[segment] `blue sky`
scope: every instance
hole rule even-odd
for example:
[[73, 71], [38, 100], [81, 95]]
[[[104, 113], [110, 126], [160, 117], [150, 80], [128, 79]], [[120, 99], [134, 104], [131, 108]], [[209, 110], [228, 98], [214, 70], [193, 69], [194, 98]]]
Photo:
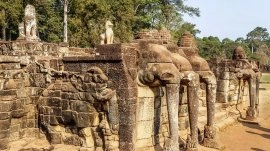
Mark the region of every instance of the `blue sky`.
[[233, 40], [239, 37], [246, 38], [247, 33], [259, 26], [268, 29], [268, 32], [270, 32], [270, 0], [186, 0], [185, 3], [186, 5], [199, 8], [201, 13], [201, 17], [190, 17], [185, 15], [184, 18], [187, 21], [197, 25], [196, 26], [201, 32], [198, 37], [210, 36], [210, 35], [219, 37], [221, 40], [225, 38], [229, 38]]

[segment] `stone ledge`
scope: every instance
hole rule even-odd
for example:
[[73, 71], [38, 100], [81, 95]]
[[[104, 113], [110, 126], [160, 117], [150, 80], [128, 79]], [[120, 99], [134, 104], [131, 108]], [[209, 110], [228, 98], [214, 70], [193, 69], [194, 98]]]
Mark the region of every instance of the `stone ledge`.
[[89, 62], [94, 61], [120, 61], [118, 62], [122, 61], [122, 56], [120, 55], [97, 55], [93, 56], [71, 56], [63, 57], [63, 61], [66, 62], [80, 62], [91, 61]]

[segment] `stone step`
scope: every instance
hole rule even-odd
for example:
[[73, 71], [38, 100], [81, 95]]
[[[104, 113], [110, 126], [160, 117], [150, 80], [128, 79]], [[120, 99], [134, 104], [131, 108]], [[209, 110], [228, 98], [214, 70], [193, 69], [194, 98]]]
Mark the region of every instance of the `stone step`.
[[[228, 113], [225, 111], [218, 111], [220, 112], [216, 112], [215, 115], [215, 123], [219, 123], [224, 120], [228, 118]], [[199, 129], [203, 130], [204, 126], [207, 122], [207, 117], [206, 115], [204, 116], [199, 116], [198, 121], [198, 125]]]
[[[239, 117], [239, 114], [235, 113], [237, 112], [232, 113], [231, 111], [226, 111], [224, 110], [220, 112], [216, 112], [215, 117], [215, 126], [217, 129], [219, 131], [235, 123], [236, 121], [237, 123], [237, 117]], [[200, 116], [198, 120], [198, 126], [200, 130], [203, 130], [204, 129], [204, 125], [207, 123], [207, 119], [206, 115], [204, 116]]]
[[[199, 109], [199, 118], [201, 116], [205, 116], [207, 113], [207, 107], [205, 106], [200, 106]], [[218, 112], [224, 110], [223, 105], [224, 107], [223, 103], [216, 103], [215, 106], [215, 112]]]

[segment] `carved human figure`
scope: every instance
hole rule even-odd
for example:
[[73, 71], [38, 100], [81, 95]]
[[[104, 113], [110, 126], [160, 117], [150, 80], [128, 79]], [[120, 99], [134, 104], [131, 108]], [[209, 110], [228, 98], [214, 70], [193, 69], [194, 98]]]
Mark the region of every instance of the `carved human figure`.
[[165, 86], [167, 95], [166, 96], [168, 112], [170, 133], [169, 138], [165, 143], [165, 149], [170, 150], [178, 151], [179, 147], [178, 138], [179, 140], [178, 131], [178, 117], [179, 95], [179, 90], [180, 84], [184, 84], [188, 86], [188, 100], [190, 117], [190, 122], [191, 136], [187, 143], [187, 149], [197, 149], [197, 130], [198, 108], [198, 97], [196, 89], [198, 89], [199, 83], [199, 78], [197, 74], [191, 71], [191, 65], [186, 59], [179, 55], [175, 53], [171, 53], [165, 46], [154, 44], [148, 44], [146, 51], [142, 53], [142, 62], [146, 62], [146, 64], [141, 66], [138, 77], [141, 83], [150, 86]]
[[111, 22], [112, 21], [106, 21], [105, 26], [105, 33], [103, 33], [100, 35], [101, 41], [100, 43], [103, 44], [113, 44], [114, 34], [112, 29], [113, 25]]
[[192, 66], [193, 71], [195, 71], [199, 76], [199, 78], [200, 82], [205, 84], [206, 86], [206, 94], [207, 116], [207, 124], [205, 125], [203, 145], [207, 147], [218, 148], [219, 146], [215, 138], [216, 130], [214, 126], [215, 111], [216, 91], [216, 78], [214, 74], [210, 69], [208, 64], [206, 60], [202, 58], [198, 55], [198, 49], [195, 42], [194, 38], [192, 34], [188, 32], [185, 32], [179, 40], [178, 44], [180, 48], [181, 49], [182, 49], [185, 55], [184, 55], [188, 60]]
[[239, 46], [234, 49], [232, 59], [236, 61], [236, 65], [239, 70], [237, 70], [236, 74], [239, 80], [247, 81], [249, 86], [249, 97], [250, 105], [247, 110], [246, 113], [246, 120], [256, 120], [256, 118], [258, 113], [259, 95], [259, 83], [261, 75], [261, 74], [258, 68], [255, 63], [250, 63], [246, 57], [244, 49], [240, 46]]

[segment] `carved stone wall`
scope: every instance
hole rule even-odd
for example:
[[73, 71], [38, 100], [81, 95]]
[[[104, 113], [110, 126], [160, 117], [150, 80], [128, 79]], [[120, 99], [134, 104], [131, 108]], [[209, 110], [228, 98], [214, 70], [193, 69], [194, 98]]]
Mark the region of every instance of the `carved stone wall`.
[[[138, 68], [146, 62], [139, 62], [143, 56], [141, 52], [147, 50], [143, 45], [145, 41], [137, 42], [125, 44], [100, 45], [95, 50], [89, 49], [63, 47], [59, 45], [46, 43], [12, 42], [0, 42], [0, 149], [6, 149], [12, 141], [32, 137], [49, 141], [52, 145], [57, 144], [64, 144], [78, 146], [82, 149], [95, 150], [120, 150], [124, 151], [135, 150], [162, 150], [170, 133], [165, 89], [163, 85], [159, 87], [152, 87], [141, 84], [138, 80]], [[236, 77], [238, 68], [237, 63], [230, 61], [212, 61], [210, 64], [218, 80], [217, 102], [230, 104], [240, 100], [247, 96], [245, 83], [240, 83]], [[187, 129], [188, 125], [187, 93], [186, 86], [181, 85], [179, 92], [180, 98], [178, 117], [179, 121], [179, 131]], [[202, 99], [206, 97], [205, 87], [202, 83], [199, 95]], [[159, 44], [164, 44], [163, 40], [157, 39], [147, 40]], [[201, 99], [201, 105], [205, 107], [205, 100]], [[154, 59], [161, 59], [151, 54]], [[187, 139], [182, 134], [180, 138]]]
[[169, 43], [173, 42], [171, 40], [171, 36], [170, 31], [169, 31], [165, 28], [160, 29], [162, 30], [155, 30], [157, 29], [149, 30], [145, 30], [138, 32], [136, 36], [135, 35], [136, 39], [153, 39], [162, 41], [164, 43]]
[[69, 47], [63, 46], [60, 44], [42, 42], [38, 42], [20, 41], [0, 41], [0, 55], [17, 56], [25, 57], [30, 56], [48, 56], [52, 57], [52, 56], [56, 57], [60, 57], [72, 55], [72, 56], [77, 55], [75, 56], [80, 55], [80, 56], [85, 55], [91, 55], [95, 54], [94, 50], [89, 48], [83, 48]]

